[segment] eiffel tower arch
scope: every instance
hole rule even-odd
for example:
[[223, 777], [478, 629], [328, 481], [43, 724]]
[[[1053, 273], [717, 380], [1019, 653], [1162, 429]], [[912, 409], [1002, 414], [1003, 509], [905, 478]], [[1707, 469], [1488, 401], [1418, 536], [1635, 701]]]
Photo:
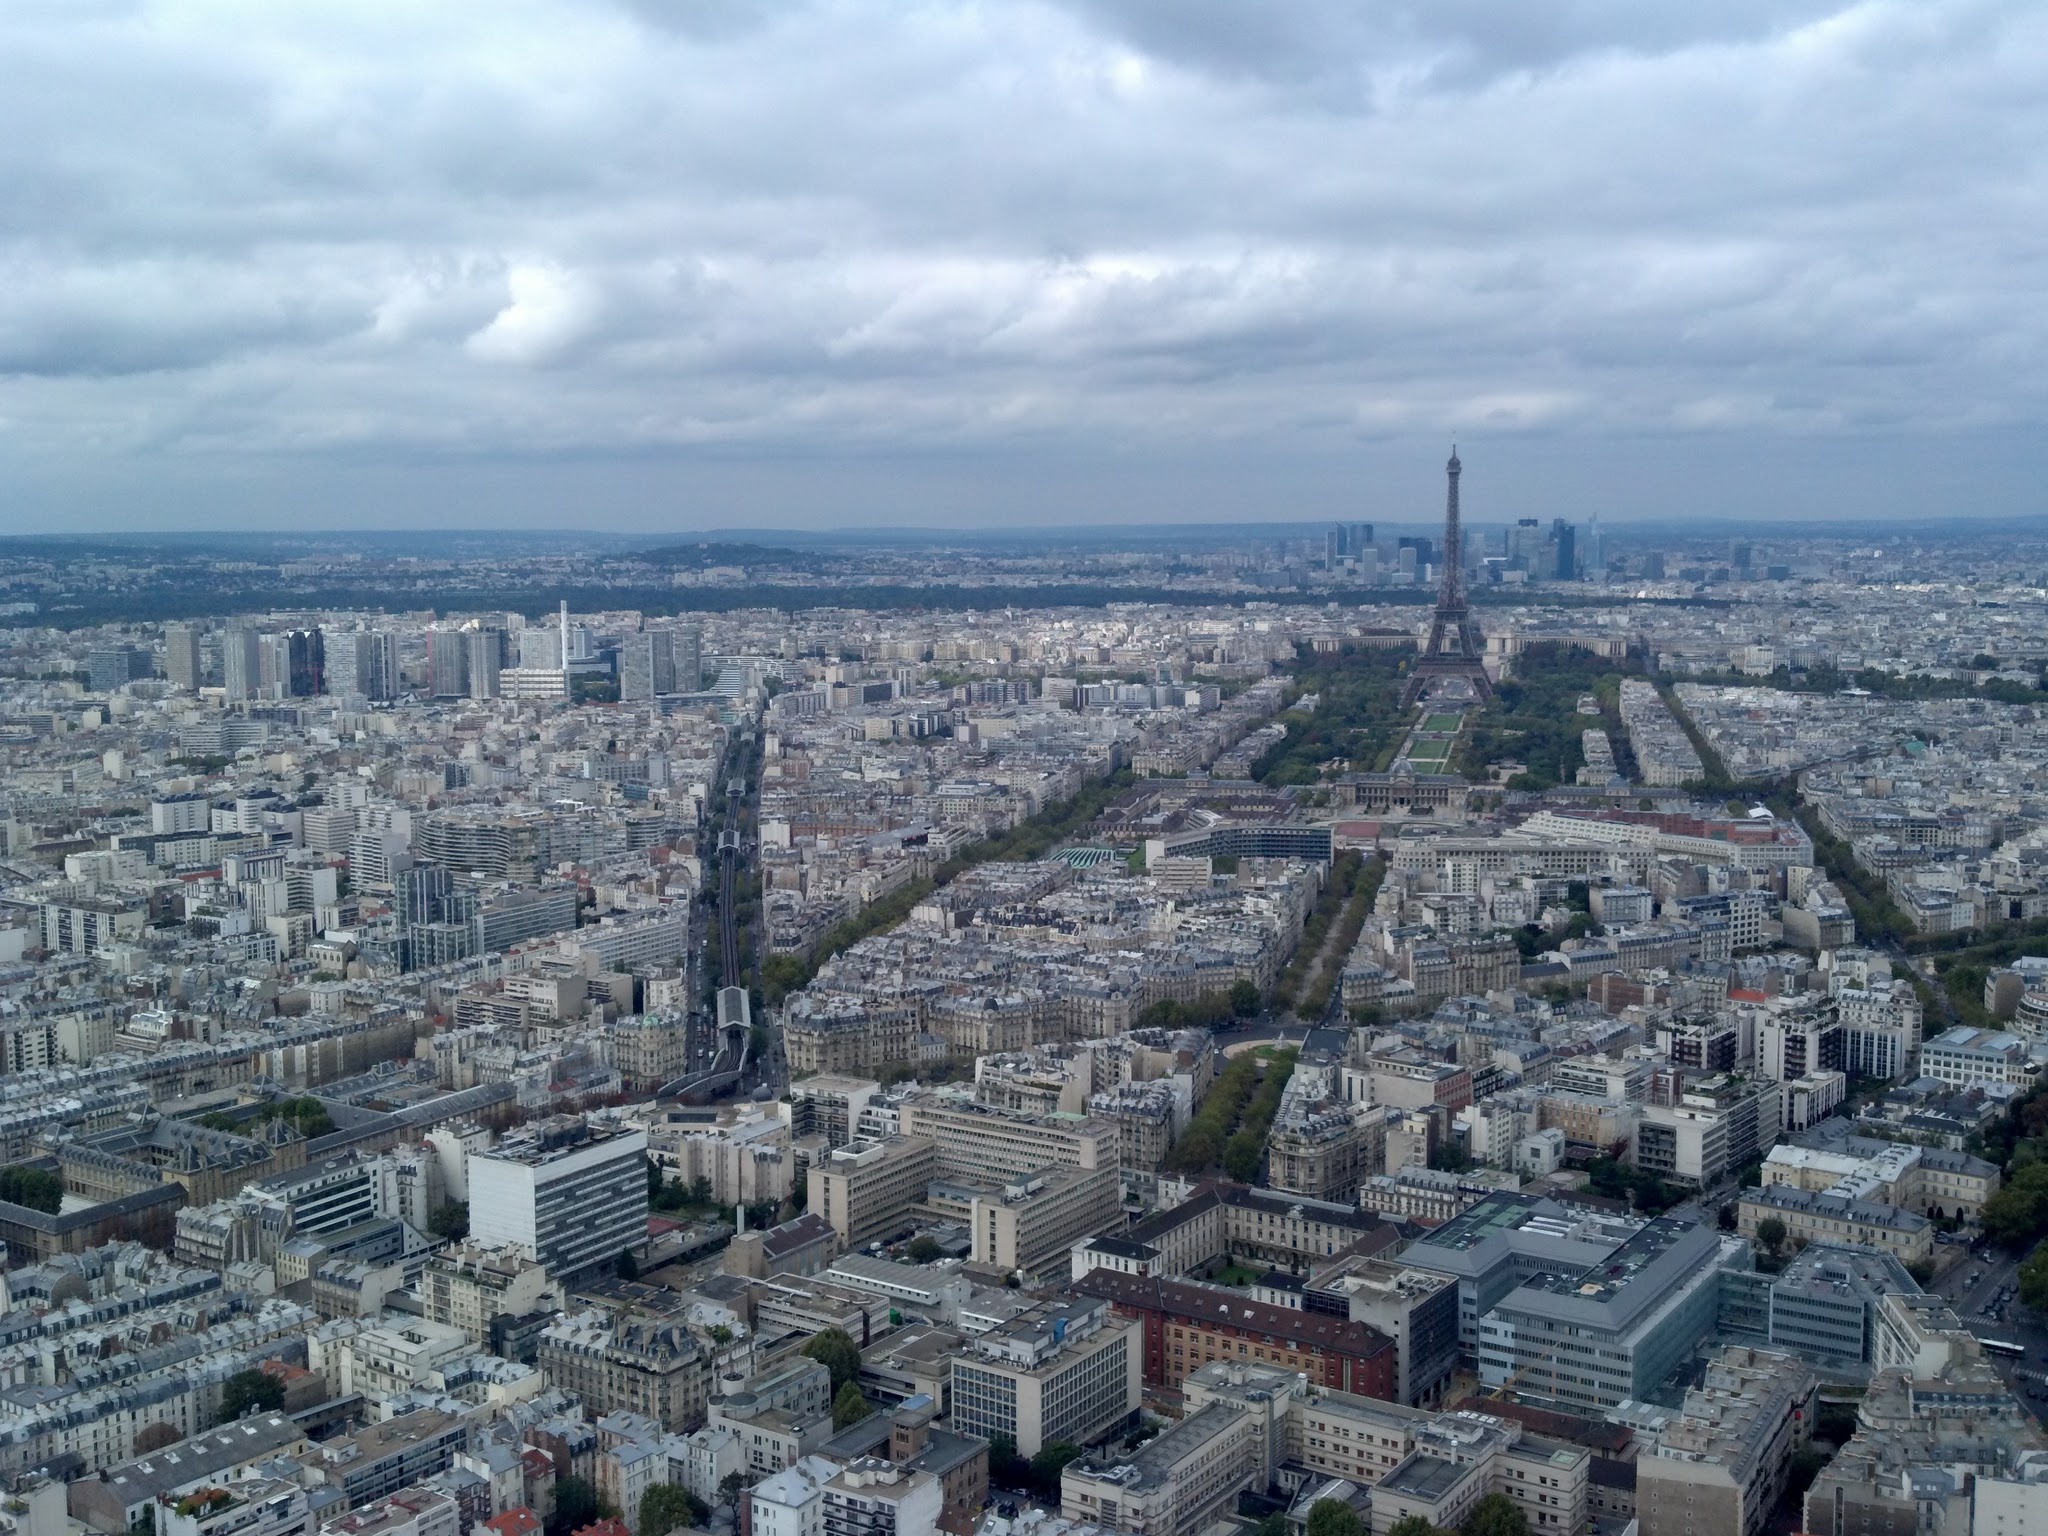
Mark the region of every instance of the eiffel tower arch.
[[1403, 705], [1411, 705], [1433, 692], [1483, 703], [1493, 697], [1493, 687], [1483, 665], [1485, 639], [1469, 610], [1464, 578], [1459, 498], [1461, 464], [1454, 447], [1447, 465], [1448, 486], [1443, 543], [1443, 566], [1436, 607], [1428, 639], [1404, 690]]

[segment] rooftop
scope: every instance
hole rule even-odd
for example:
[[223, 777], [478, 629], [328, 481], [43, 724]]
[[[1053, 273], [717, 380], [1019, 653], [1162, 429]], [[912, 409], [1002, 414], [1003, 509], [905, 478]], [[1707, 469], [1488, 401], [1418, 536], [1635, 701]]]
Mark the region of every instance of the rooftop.
[[1402, 1495], [1433, 1503], [1443, 1498], [1471, 1473], [1471, 1465], [1450, 1461], [1437, 1456], [1416, 1453], [1410, 1455], [1375, 1485], [1375, 1490], [1392, 1495]]

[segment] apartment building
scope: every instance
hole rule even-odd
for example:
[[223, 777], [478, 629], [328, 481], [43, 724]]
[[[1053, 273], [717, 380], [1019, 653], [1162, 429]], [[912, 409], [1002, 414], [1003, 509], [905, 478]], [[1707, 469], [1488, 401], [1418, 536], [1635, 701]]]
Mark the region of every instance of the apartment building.
[[1652, 1430], [1637, 1459], [1637, 1507], [1642, 1536], [1759, 1536], [1785, 1488], [1793, 1458], [1811, 1438], [1817, 1392], [1816, 1376], [1800, 1357], [1788, 1352], [1729, 1345], [1710, 1358], [1702, 1382], [1686, 1392], [1683, 1410]]
[[982, 1182], [1034, 1174], [1050, 1165], [1093, 1169], [1118, 1167], [1119, 1135], [1115, 1122], [1098, 1116], [1036, 1116], [951, 1097], [921, 1096], [906, 1100], [901, 1107], [901, 1134], [929, 1139], [937, 1150], [937, 1177]]
[[646, 1131], [637, 1129], [600, 1129], [563, 1116], [509, 1135], [495, 1149], [471, 1153], [467, 1167], [470, 1196], [470, 1238], [491, 1246], [518, 1245], [558, 1279], [616, 1261], [622, 1252], [643, 1250], [647, 1239]]
[[593, 1415], [625, 1410], [654, 1420], [673, 1433], [693, 1430], [704, 1424], [710, 1389], [710, 1363], [686, 1325], [626, 1313], [614, 1314], [593, 1309], [559, 1318], [541, 1333], [536, 1362], [549, 1384], [578, 1397]]
[[878, 1237], [892, 1234], [908, 1221], [912, 1208], [924, 1200], [930, 1182], [939, 1175], [937, 1147], [933, 1139], [911, 1135], [895, 1135], [879, 1141], [855, 1140], [832, 1151], [827, 1159], [808, 1170], [807, 1209], [831, 1224], [844, 1248], [854, 1248]]
[[974, 1263], [1035, 1275], [1051, 1269], [1066, 1269], [1069, 1250], [1087, 1237], [1123, 1226], [1118, 1169], [1110, 1168], [1048, 1167], [1008, 1182], [1002, 1189], [973, 1199], [970, 1212], [971, 1258]]
[[1781, 1131], [1782, 1095], [1778, 1083], [1720, 1076], [1690, 1083], [1675, 1104], [1642, 1106], [1636, 1141], [1636, 1162], [1643, 1170], [1705, 1189], [1759, 1156], [1776, 1141]]
[[1514, 1503], [1533, 1533], [1571, 1533], [1584, 1530], [1591, 1455], [1586, 1449], [1528, 1434], [1519, 1423], [1478, 1413], [1443, 1414], [1414, 1428], [1412, 1452], [1372, 1484], [1371, 1536], [1386, 1536], [1403, 1520], [1419, 1517], [1438, 1529], [1458, 1529], [1483, 1497], [1499, 1493]]
[[300, 1456], [310, 1445], [302, 1427], [282, 1412], [254, 1414], [231, 1425], [209, 1430], [132, 1460], [108, 1466], [67, 1485], [66, 1494], [70, 1517], [107, 1536], [126, 1536], [132, 1528], [150, 1520], [152, 1507], [160, 1497], [181, 1495], [210, 1483], [239, 1480], [271, 1458]]
[[1304, 1311], [1323, 1312], [1367, 1325], [1394, 1341], [1396, 1369], [1394, 1400], [1410, 1406], [1433, 1407], [1440, 1404], [1459, 1359], [1458, 1289], [1451, 1277], [1390, 1260], [1353, 1256], [1316, 1275], [1305, 1288], [1302, 1299]]
[[419, 1289], [427, 1320], [460, 1330], [477, 1346], [489, 1345], [493, 1321], [500, 1316], [525, 1316], [551, 1303], [554, 1291], [544, 1268], [519, 1248], [510, 1246], [493, 1248], [462, 1241], [441, 1250], [428, 1261]]
[[861, 1115], [880, 1087], [871, 1079], [821, 1075], [803, 1079], [790, 1085], [791, 1133], [795, 1137], [823, 1136], [829, 1148], [844, 1147], [856, 1135]]
[[1003, 1435], [1027, 1458], [1055, 1440], [1086, 1446], [1131, 1422], [1141, 1401], [1144, 1348], [1140, 1324], [1113, 1315], [1109, 1304], [1099, 1299], [1081, 1298], [1045, 1303], [974, 1339], [952, 1360], [949, 1421], [954, 1431], [990, 1440]]
[[933, 1473], [872, 1456], [855, 1458], [823, 1485], [824, 1528], [833, 1536], [936, 1536], [944, 1506], [943, 1484]]
[[1217, 1401], [1195, 1410], [1134, 1452], [1109, 1460], [1084, 1459], [1068, 1464], [1061, 1477], [1061, 1514], [1067, 1519], [1139, 1536], [1191, 1536], [1233, 1511], [1238, 1493], [1263, 1486], [1254, 1441], [1255, 1419], [1231, 1405]]
[[833, 1397], [830, 1372], [820, 1363], [798, 1355], [761, 1371], [711, 1400], [707, 1427], [713, 1432], [728, 1430], [735, 1436], [741, 1462], [747, 1471], [757, 1475], [784, 1470], [820, 1447], [831, 1434]]

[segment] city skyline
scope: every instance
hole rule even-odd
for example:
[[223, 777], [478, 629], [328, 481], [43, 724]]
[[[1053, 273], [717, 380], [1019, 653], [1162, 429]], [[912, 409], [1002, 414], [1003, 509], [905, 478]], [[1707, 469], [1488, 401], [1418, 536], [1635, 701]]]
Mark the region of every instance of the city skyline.
[[1430, 519], [1444, 444], [1465, 445], [1475, 523], [1533, 517], [1938, 520], [2034, 514], [2042, 465], [2033, 223], [2048, 20], [2024, 8], [1832, 3], [1586, 7], [1552, 18], [1501, 5], [1155, 11], [1110, 1], [906, 11], [844, 3], [722, 13], [539, 0], [495, 14], [488, 33], [430, 9], [21, 9], [0, 20], [17, 215], [3, 239], [14, 278], [0, 302], [0, 429], [10, 530], [575, 527], [630, 531]]

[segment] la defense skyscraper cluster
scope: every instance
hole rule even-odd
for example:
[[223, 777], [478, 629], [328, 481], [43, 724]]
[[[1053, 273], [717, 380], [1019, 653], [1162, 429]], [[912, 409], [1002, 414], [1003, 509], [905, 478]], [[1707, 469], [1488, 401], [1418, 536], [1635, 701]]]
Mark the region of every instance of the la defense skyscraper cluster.
[[1411, 705], [1433, 690], [1462, 697], [1467, 693], [1480, 702], [1491, 698], [1493, 689], [1483, 665], [1485, 639], [1471, 614], [1466, 591], [1462, 547], [1459, 489], [1462, 466], [1454, 446], [1447, 464], [1447, 490], [1442, 565], [1437, 603], [1428, 640], [1404, 690], [1403, 703]]

